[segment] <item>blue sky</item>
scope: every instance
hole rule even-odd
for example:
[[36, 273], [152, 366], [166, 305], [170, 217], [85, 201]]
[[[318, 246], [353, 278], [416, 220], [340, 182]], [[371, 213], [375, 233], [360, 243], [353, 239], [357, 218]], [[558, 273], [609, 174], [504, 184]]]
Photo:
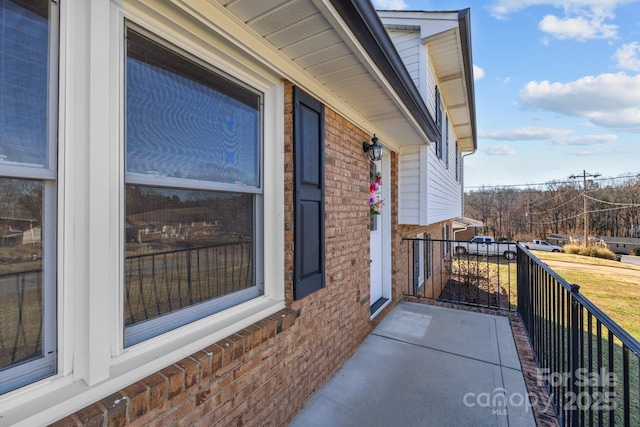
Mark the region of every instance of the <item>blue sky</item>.
[[601, 178], [640, 175], [640, 0], [490, 0], [483, 2], [468, 0], [372, 0], [376, 9], [443, 11], [471, 8], [471, 19], [478, 139], [478, 152], [465, 158], [465, 188], [470, 190], [483, 185], [507, 185], [536, 184], [551, 181], [566, 181], [570, 175], [600, 174]]

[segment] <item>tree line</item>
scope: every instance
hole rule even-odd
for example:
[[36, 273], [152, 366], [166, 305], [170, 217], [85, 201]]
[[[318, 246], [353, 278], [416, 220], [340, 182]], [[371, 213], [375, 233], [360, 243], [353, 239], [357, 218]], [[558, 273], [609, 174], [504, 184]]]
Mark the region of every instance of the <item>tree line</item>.
[[640, 237], [640, 175], [636, 176], [588, 180], [585, 185], [584, 180], [566, 181], [552, 181], [541, 186], [521, 188], [509, 187], [480, 187], [465, 193], [465, 216], [482, 221], [485, 225], [484, 233], [509, 240], [526, 241], [533, 239], [546, 239], [550, 233], [556, 233], [582, 236], [584, 231], [585, 205], [588, 218], [588, 230], [590, 236]]

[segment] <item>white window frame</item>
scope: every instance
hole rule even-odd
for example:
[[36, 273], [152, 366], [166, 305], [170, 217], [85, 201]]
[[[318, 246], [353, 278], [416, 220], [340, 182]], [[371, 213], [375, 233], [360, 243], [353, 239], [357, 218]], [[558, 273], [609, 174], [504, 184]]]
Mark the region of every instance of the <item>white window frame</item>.
[[57, 246], [56, 238], [58, 174], [57, 169], [58, 145], [58, 119], [59, 31], [59, 10], [57, 2], [49, 0], [49, 4], [48, 71], [47, 146], [46, 165], [27, 165], [9, 161], [0, 161], [0, 179], [16, 179], [37, 180], [43, 183], [42, 208], [42, 284], [42, 357], [17, 364], [4, 370], [0, 384], [0, 391], [8, 392], [56, 374], [58, 367], [58, 359], [56, 290], [57, 282], [56, 272]]
[[443, 259], [446, 259], [448, 255], [449, 251], [448, 232], [448, 227], [445, 223], [443, 226], [442, 224], [442, 255]]
[[[131, 22], [126, 22], [125, 27], [125, 34], [131, 31], [156, 43], [163, 48], [174, 53], [197, 66], [201, 66], [213, 74], [232, 82], [260, 98], [259, 114], [260, 128], [257, 151], [259, 159], [257, 175], [257, 185], [228, 184], [215, 181], [166, 177], [125, 171], [125, 185], [141, 185], [156, 189], [163, 188], [216, 192], [224, 191], [235, 194], [251, 194], [253, 198], [253, 214], [254, 218], [253, 231], [253, 276], [255, 280], [255, 286], [167, 313], [155, 318], [125, 326], [125, 346], [128, 347], [175, 329], [175, 325], [188, 324], [252, 299], [263, 293], [264, 275], [261, 261], [264, 255], [262, 236], [264, 232], [260, 219], [264, 216], [262, 164], [263, 147], [264, 101], [262, 93], [213, 67], [209, 64], [191, 55], [158, 36]], [[129, 59], [125, 47], [125, 62]], [[124, 75], [126, 87], [126, 69]]]
[[[228, 40], [225, 29], [237, 24], [232, 19], [216, 15], [216, 21], [198, 22], [206, 18], [192, 10], [193, 16], [167, 4], [153, 10], [136, 2], [79, 2], [63, 0], [58, 2], [60, 9], [59, 145], [57, 231], [57, 317], [51, 324], [58, 323], [58, 374], [0, 396], [0, 412], [8, 425], [44, 425], [85, 407], [260, 320], [285, 308], [284, 275], [284, 85], [280, 75], [252, 56], [252, 37]], [[263, 164], [263, 216], [257, 220], [264, 231], [256, 245], [264, 252], [258, 268], [264, 271], [264, 295], [129, 347], [124, 347], [123, 289], [124, 247], [124, 38], [125, 20], [130, 20], [264, 94]]]
[[[126, 56], [124, 49], [125, 22], [129, 22], [175, 45], [182, 50], [223, 73], [233, 76], [247, 86], [263, 94], [263, 112], [262, 175], [261, 183], [262, 187], [261, 208], [256, 209], [256, 227], [263, 231], [256, 234], [255, 245], [260, 256], [256, 257], [256, 270], [264, 272], [262, 276], [263, 295], [129, 347], [123, 348], [124, 321], [122, 305], [124, 298], [124, 275], [120, 274], [117, 304], [119, 330], [112, 335], [112, 347], [118, 349], [111, 354], [113, 365], [126, 364], [157, 351], [165, 352], [169, 348], [185, 356], [191, 354], [284, 307], [284, 270], [276, 267], [284, 265], [284, 227], [278, 219], [284, 217], [284, 161], [282, 156], [284, 144], [284, 88], [281, 81], [262, 74], [264, 70], [257, 64], [239, 64], [234, 55], [242, 55], [237, 50], [211, 46], [214, 52], [201, 50], [192, 40], [192, 36], [162, 26], [155, 21], [149, 22], [146, 16], [127, 13], [119, 15], [123, 26], [119, 35], [121, 68], [118, 84], [124, 86], [124, 63]], [[124, 165], [124, 117], [122, 117], [121, 127], [120, 164]], [[124, 203], [124, 175], [119, 180], [119, 201], [121, 207]], [[124, 255], [123, 245], [119, 245], [118, 271], [123, 272]], [[120, 236], [124, 228], [124, 208], [120, 212]], [[122, 97], [119, 110], [123, 111], [124, 101]], [[155, 365], [155, 360], [145, 366]], [[156, 370], [163, 368], [161, 363]]]

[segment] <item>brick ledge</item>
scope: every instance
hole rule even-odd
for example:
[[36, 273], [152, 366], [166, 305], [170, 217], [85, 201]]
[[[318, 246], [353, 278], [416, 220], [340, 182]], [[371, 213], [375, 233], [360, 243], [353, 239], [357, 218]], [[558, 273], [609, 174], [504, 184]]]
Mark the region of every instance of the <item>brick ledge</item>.
[[162, 407], [174, 397], [196, 385], [224, 367], [241, 358], [247, 353], [293, 326], [300, 313], [290, 309], [285, 308], [181, 360], [91, 405], [52, 424], [51, 427], [98, 425], [127, 425], [151, 411]]

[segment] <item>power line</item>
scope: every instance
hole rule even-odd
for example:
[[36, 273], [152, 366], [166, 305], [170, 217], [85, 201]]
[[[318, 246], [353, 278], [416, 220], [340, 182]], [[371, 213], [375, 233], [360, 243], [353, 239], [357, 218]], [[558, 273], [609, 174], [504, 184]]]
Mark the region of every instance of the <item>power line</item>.
[[613, 205], [620, 206], [623, 208], [626, 207], [640, 207], [640, 204], [626, 203], [616, 203], [602, 200], [598, 199], [588, 196], [585, 196], [589, 199], [600, 203]]
[[[547, 225], [559, 223], [578, 218], [584, 216], [584, 213], [579, 213], [572, 216], [564, 217], [559, 219], [546, 221], [541, 221], [531, 222], [532, 225]], [[618, 210], [629, 208], [626, 206], [619, 206], [619, 207], [600, 209], [591, 210], [587, 211], [587, 214]], [[639, 204], [634, 206], [640, 206]]]
[[[479, 189], [506, 188], [529, 187], [538, 186], [542, 186], [554, 184], [573, 184], [575, 181], [557, 181], [553, 180], [542, 183], [529, 183], [517, 184], [495, 185], [466, 186], [465, 185], [465, 189]], [[634, 175], [629, 175], [614, 177], [608, 177], [597, 179], [592, 180], [594, 181], [606, 181], [624, 179], [639, 178], [640, 174], [632, 174]]]
[[[569, 204], [581, 196], [581, 194], [578, 194], [578, 195], [567, 201], [548, 210], [540, 212], [531, 212], [531, 215], [541, 215], [550, 212], [554, 211], [565, 206]], [[537, 205], [531, 206], [532, 208], [538, 206], [539, 206], [543, 203]]]

